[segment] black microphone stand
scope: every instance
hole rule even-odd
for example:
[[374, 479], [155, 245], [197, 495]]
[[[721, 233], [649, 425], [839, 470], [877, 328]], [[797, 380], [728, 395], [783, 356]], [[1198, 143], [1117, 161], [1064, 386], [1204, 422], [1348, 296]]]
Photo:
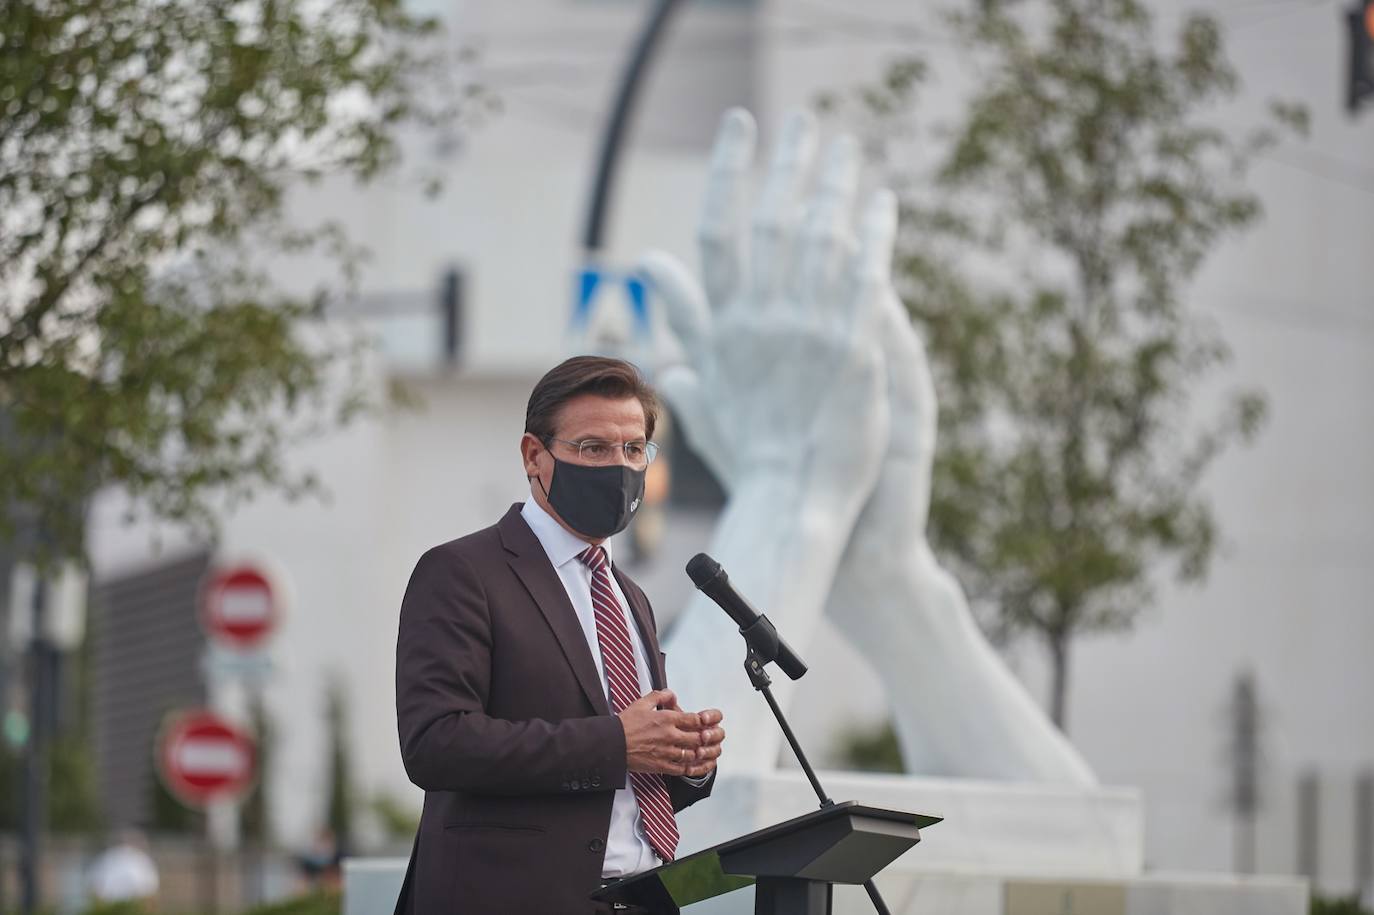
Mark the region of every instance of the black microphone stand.
[[[826, 793], [770, 689], [772, 681], [764, 666], [774, 658], [767, 657], [769, 642], [776, 648], [778, 637], [776, 631], [766, 617], [761, 615], [758, 622], [748, 628], [753, 631], [746, 633], [747, 651], [744, 667], [753, 687], [763, 695], [818, 798], [821, 808], [834, 807], [834, 802]], [[891, 915], [874, 882], [871, 878], [863, 884], [878, 915]], [[763, 648], [762, 654], [757, 650], [759, 646]]]

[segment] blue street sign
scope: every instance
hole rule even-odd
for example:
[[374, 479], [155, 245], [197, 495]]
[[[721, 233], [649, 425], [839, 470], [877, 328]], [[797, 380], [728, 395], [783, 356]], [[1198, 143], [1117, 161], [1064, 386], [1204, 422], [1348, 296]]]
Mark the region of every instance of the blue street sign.
[[650, 333], [646, 280], [640, 273], [632, 271], [618, 271], [595, 265], [587, 265], [578, 272], [576, 298], [571, 324], [577, 330], [585, 328], [595, 310], [603, 308], [628, 308], [637, 334], [647, 338]]

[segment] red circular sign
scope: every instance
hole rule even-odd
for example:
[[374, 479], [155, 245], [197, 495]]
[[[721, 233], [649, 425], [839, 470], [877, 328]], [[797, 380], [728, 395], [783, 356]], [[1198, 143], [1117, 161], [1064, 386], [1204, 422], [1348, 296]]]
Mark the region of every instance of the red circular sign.
[[204, 629], [212, 638], [240, 649], [255, 647], [269, 635], [275, 626], [278, 614], [277, 596], [267, 575], [253, 566], [241, 565], [214, 571], [208, 577], [202, 592], [201, 618]]
[[234, 799], [245, 793], [254, 781], [257, 748], [250, 735], [207, 709], [179, 713], [165, 722], [158, 739], [157, 768], [164, 783], [173, 796], [188, 806], [200, 808], [212, 801]]

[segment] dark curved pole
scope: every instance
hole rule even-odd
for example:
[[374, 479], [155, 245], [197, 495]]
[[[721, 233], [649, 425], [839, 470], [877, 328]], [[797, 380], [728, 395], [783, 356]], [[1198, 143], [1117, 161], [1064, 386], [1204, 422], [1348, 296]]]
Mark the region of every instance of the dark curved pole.
[[621, 78], [608, 122], [602, 136], [593, 188], [583, 238], [584, 249], [590, 253], [599, 250], [603, 244], [605, 219], [610, 192], [626, 128], [630, 119], [643, 74], [651, 60], [658, 41], [672, 15], [680, 5], [680, 0], [657, 0], [639, 35]]

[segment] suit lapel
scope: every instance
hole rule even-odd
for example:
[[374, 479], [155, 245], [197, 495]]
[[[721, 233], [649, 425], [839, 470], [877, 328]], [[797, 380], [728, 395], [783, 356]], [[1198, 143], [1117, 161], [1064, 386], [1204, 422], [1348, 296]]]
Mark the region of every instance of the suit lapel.
[[596, 669], [587, 640], [561, 581], [538, 540], [520, 515], [518, 503], [498, 522], [498, 529], [508, 553], [509, 564], [528, 592], [555, 635], [583, 691], [598, 715], [609, 715], [610, 711], [603, 689], [598, 681]]
[[631, 612], [636, 622], [645, 649], [651, 673], [651, 680], [654, 689], [666, 689], [666, 675], [650, 610], [639, 589], [629, 584], [626, 578], [616, 566], [612, 563], [612, 571], [623, 593], [630, 605]]

